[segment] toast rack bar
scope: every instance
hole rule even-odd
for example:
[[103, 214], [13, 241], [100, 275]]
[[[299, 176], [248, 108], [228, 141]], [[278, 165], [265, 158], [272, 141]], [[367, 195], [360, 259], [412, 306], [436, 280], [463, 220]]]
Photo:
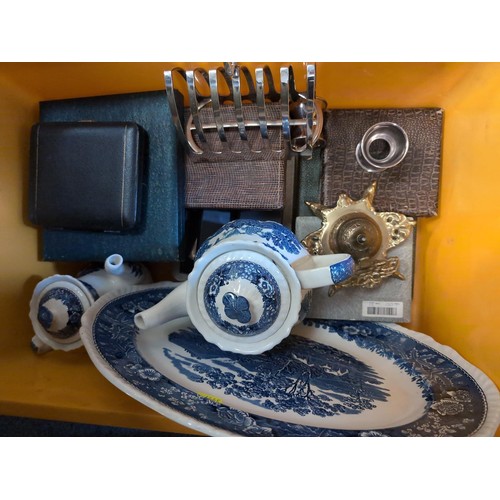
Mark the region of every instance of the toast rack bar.
[[[275, 86], [272, 73], [269, 66], [255, 69], [255, 79], [247, 67], [232, 63], [226, 63], [221, 67], [207, 71], [202, 68], [186, 71], [178, 67], [164, 72], [165, 83], [169, 107], [176, 130], [184, 147], [193, 154], [201, 155], [207, 152], [221, 154], [225, 152], [238, 153], [247, 152], [260, 153], [265, 150], [281, 153], [285, 152], [308, 157], [312, 157], [312, 149], [319, 141], [323, 126], [323, 111], [326, 107], [326, 102], [315, 96], [316, 72], [314, 64], [306, 64], [306, 75], [307, 87], [303, 93], [297, 91], [292, 66], [280, 68], [280, 85], [278, 93]], [[189, 103], [189, 115], [183, 127], [184, 115], [179, 109], [175, 95], [176, 89]], [[244, 119], [245, 103], [255, 104], [257, 112], [257, 119]], [[249, 133], [251, 129], [258, 129], [260, 141], [258, 149], [251, 148]], [[270, 129], [281, 128], [283, 144], [275, 145], [271, 139]], [[270, 118], [267, 107], [271, 103], [279, 104], [280, 119]], [[226, 132], [234, 129], [238, 131], [238, 149], [234, 149], [234, 141], [230, 145]], [[217, 149], [209, 145], [206, 134], [217, 133]], [[234, 120], [225, 121], [223, 117], [223, 109], [229, 106], [234, 115]], [[205, 107], [210, 108], [211, 121], [203, 122], [201, 110]], [[174, 79], [180, 82], [186, 92], [181, 92], [174, 84]], [[242, 95], [242, 77], [247, 90], [246, 94]], [[204, 87], [205, 94], [199, 90], [200, 85]], [[226, 92], [221, 91], [224, 86]]]
[[[291, 126], [306, 126], [308, 122], [306, 119], [290, 119], [289, 122]], [[266, 127], [282, 127], [282, 120], [269, 120], [269, 118], [266, 122]], [[260, 127], [262, 121], [248, 120], [244, 122], [246, 127]], [[235, 122], [224, 122], [224, 129], [228, 129], [239, 128], [239, 123]], [[217, 125], [213, 123], [203, 124], [203, 130], [212, 130], [216, 129]], [[189, 130], [194, 131], [198, 129], [193, 123], [189, 126]], [[313, 128], [317, 126], [318, 121], [313, 120]]]

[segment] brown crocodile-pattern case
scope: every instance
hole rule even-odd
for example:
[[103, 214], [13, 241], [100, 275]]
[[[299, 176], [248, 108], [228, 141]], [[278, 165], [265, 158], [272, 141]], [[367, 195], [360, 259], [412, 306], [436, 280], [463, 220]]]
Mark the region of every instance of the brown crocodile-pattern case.
[[[323, 170], [321, 190], [321, 202], [328, 206], [335, 206], [340, 194], [345, 193], [355, 200], [361, 198], [365, 189], [377, 179], [377, 189], [373, 205], [377, 211], [393, 211], [402, 213], [408, 216], [421, 217], [437, 215], [440, 174], [443, 110], [438, 108], [403, 108], [401, 109], [328, 109], [325, 114], [324, 138], [326, 142], [323, 157]], [[355, 154], [356, 147], [369, 127], [377, 123], [385, 121], [397, 123], [406, 131], [409, 139], [409, 147], [407, 155], [401, 164], [379, 173], [369, 173], [358, 165]]]

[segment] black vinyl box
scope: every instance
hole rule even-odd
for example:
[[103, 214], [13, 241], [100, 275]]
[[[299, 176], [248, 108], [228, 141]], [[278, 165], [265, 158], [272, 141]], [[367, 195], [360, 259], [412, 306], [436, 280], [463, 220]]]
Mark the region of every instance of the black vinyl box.
[[30, 154], [30, 176], [29, 217], [32, 222], [45, 228], [119, 232], [133, 228], [139, 220], [143, 161], [143, 132], [137, 124], [130, 122], [60, 122], [35, 124], [32, 128]]

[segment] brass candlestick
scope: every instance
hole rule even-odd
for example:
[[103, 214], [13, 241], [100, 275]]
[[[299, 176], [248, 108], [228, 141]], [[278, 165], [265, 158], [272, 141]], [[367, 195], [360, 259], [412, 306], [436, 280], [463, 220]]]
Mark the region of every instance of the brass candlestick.
[[382, 281], [390, 277], [401, 279], [406, 279], [399, 271], [399, 257], [387, 257], [387, 252], [407, 239], [416, 224], [415, 220], [402, 214], [394, 212], [376, 212], [373, 206], [373, 201], [376, 189], [376, 180], [365, 191], [362, 198], [358, 200], [353, 200], [346, 194], [340, 194], [336, 207], [327, 207], [318, 203], [306, 202], [311, 210], [322, 222], [321, 228], [307, 235], [302, 241], [310, 253], [315, 254], [342, 253], [349, 253], [353, 258], [356, 265], [353, 275], [346, 280], [330, 287], [329, 296], [340, 289], [357, 286], [365, 288], [373, 288], [380, 285]]

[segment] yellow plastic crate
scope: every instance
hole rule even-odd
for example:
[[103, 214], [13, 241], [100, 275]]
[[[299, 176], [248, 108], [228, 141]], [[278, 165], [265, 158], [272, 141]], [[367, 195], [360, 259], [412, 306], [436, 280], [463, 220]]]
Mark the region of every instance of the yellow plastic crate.
[[[442, 107], [445, 112], [439, 216], [418, 221], [414, 301], [410, 328], [428, 334], [441, 343], [452, 347], [500, 386], [500, 207], [500, 167], [500, 63], [317, 63], [317, 94], [327, 100], [330, 107], [340, 108], [419, 107]], [[103, 378], [91, 363], [83, 349], [67, 353], [53, 352], [45, 356], [35, 356], [28, 347], [33, 334], [28, 316], [28, 305], [34, 286], [43, 278], [56, 272], [73, 274], [80, 264], [42, 262], [38, 256], [39, 232], [26, 221], [30, 126], [38, 120], [38, 102], [44, 100], [163, 89], [163, 70], [179, 65], [186, 68], [213, 67], [214, 63], [0, 63], [0, 275], [0, 414], [45, 418], [178, 432], [189, 432], [183, 427], [164, 418], [122, 393]], [[168, 278], [168, 272], [160, 264], [153, 271], [157, 280]], [[253, 68], [258, 63], [241, 63]]]

